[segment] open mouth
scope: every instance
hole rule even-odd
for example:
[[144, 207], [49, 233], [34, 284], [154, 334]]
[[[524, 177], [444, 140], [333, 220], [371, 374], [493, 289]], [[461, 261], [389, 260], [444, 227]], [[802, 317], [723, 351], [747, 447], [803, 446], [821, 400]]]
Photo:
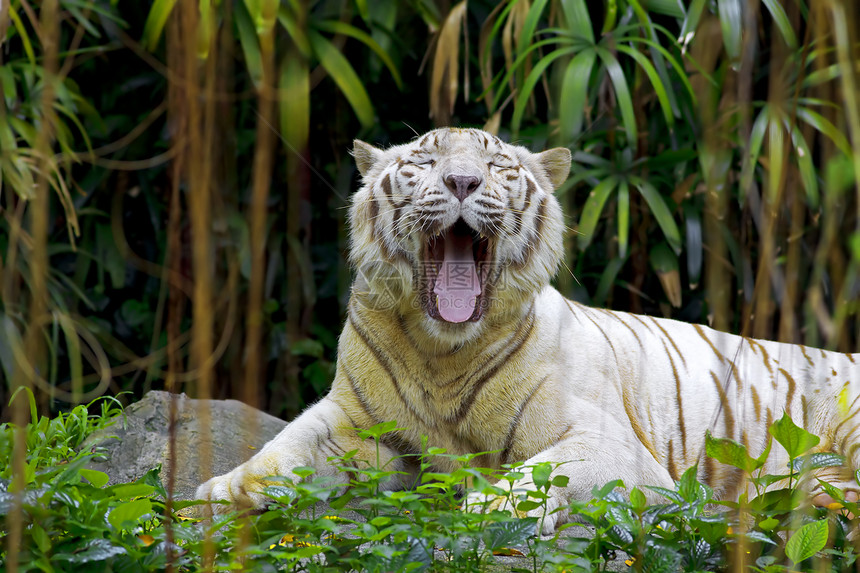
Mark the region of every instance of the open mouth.
[[425, 310], [431, 317], [451, 323], [457, 323], [480, 320], [486, 305], [486, 281], [489, 274], [489, 261], [490, 244], [489, 239], [480, 235], [460, 219], [451, 227], [439, 235], [430, 238], [426, 245], [424, 256], [423, 275], [424, 300]]

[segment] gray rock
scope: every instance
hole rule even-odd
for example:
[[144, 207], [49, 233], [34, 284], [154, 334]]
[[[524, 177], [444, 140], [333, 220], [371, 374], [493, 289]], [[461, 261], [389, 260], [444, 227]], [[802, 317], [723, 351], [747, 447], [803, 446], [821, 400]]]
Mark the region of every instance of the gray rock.
[[[125, 417], [113, 425], [92, 435], [83, 446], [87, 448], [100, 447], [108, 455], [103, 462], [93, 462], [89, 467], [103, 471], [110, 476], [109, 484], [130, 482], [138, 479], [160, 464], [162, 468], [161, 476], [165, 487], [169, 487], [171, 472], [173, 477], [174, 497], [178, 499], [192, 499], [198, 485], [210, 477], [228, 472], [247, 459], [286, 425], [284, 421], [235, 400], [197, 400], [188, 398], [185, 394], [173, 394], [162, 391], [151, 391], [140, 401], [125, 408]], [[175, 404], [175, 441], [173, 463], [170, 454], [170, 413], [172, 400]]]

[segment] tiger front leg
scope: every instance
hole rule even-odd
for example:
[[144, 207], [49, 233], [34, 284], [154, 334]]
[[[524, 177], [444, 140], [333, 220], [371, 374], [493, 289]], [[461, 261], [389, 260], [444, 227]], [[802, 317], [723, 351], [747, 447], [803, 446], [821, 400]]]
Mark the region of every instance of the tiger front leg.
[[[489, 512], [495, 510], [508, 512], [518, 517], [536, 517], [542, 534], [551, 534], [557, 526], [567, 522], [569, 518], [568, 510], [564, 509], [572, 500], [591, 500], [594, 486], [600, 486], [620, 478], [628, 489], [635, 486], [650, 485], [673, 488], [675, 483], [666, 469], [662, 467], [640, 442], [623, 439], [623, 431], [620, 427], [617, 432], [586, 433], [580, 432], [563, 440], [526, 461], [517, 472], [525, 474], [512, 482], [509, 494], [499, 495], [471, 492], [465, 497], [464, 510], [472, 512]], [[546, 501], [538, 507], [520, 511], [517, 506], [527, 492], [536, 490], [534, 469], [540, 464], [549, 464], [552, 470], [548, 479], [540, 474], [538, 481], [548, 484], [543, 488], [547, 495]], [[568, 482], [563, 486], [549, 485], [556, 476], [565, 476]], [[648, 490], [643, 490], [650, 504], [660, 501], [659, 496]], [[506, 480], [502, 480], [495, 486], [507, 488]], [[533, 502], [539, 498], [528, 497]]]
[[[270, 500], [263, 492], [266, 487], [275, 483], [270, 476], [284, 476], [298, 482], [302, 479], [292, 472], [296, 467], [311, 467], [315, 469], [314, 477], [333, 477], [333, 485], [347, 484], [350, 474], [341, 470], [328, 460], [354, 450], [358, 450], [353, 460], [375, 464], [395, 470], [401, 469], [399, 462], [393, 468], [389, 462], [397, 458], [399, 453], [380, 443], [377, 451], [376, 443], [358, 438], [347, 415], [334, 401], [325, 398], [306, 410], [250, 459], [227, 474], [215, 477], [200, 485], [196, 492], [196, 498], [207, 501], [226, 500], [231, 505], [213, 504], [213, 512], [222, 513], [235, 508], [264, 508]], [[386, 487], [399, 487], [393, 479]]]

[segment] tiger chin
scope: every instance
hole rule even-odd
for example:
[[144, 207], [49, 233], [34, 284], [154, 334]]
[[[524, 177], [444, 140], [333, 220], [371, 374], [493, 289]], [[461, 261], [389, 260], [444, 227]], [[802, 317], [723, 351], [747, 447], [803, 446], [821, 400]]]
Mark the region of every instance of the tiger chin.
[[[554, 471], [569, 478], [566, 486], [551, 488], [544, 534], [569, 518], [563, 511], [551, 512], [575, 499], [590, 499], [592, 487], [620, 478], [626, 484], [671, 487], [685, 469], [698, 463], [698, 477], [723, 498], [736, 498], [747, 486], [740, 472], [704, 456], [705, 431], [743, 443], [757, 457], [768, 443], [767, 427], [784, 412], [822, 439], [818, 449], [846, 455], [846, 467], [820, 469], [820, 477], [858, 497], [852, 471], [860, 466], [860, 354], [846, 354], [725, 334], [700, 325], [587, 307], [565, 299], [549, 284], [562, 259], [563, 213], [553, 193], [569, 174], [571, 154], [561, 147], [536, 154], [480, 130], [442, 128], [385, 151], [356, 140], [353, 153], [362, 181], [350, 209], [350, 262], [355, 272], [345, 325], [339, 341], [336, 374], [329, 394], [305, 411], [245, 464], [198, 487], [198, 499], [227, 500], [238, 506], [264, 507], [268, 500], [261, 492], [272, 475], [294, 477], [293, 468], [307, 465], [343, 484], [349, 478], [328, 460], [357, 449], [352, 460], [373, 460], [405, 475], [386, 484], [392, 488], [408, 486], [414, 477], [408, 454], [421, 454], [422, 437], [453, 455], [488, 452], [474, 459], [475, 466], [497, 468], [512, 462], [561, 464]], [[401, 429], [379, 446], [358, 437], [355, 430], [393, 419]], [[466, 496], [466, 508], [514, 510], [499, 500], [473, 491]], [[783, 474], [787, 458], [773, 447], [765, 472]], [[436, 471], [456, 470], [453, 460], [438, 458]], [[810, 485], [820, 504], [833, 501]], [[528, 472], [513, 487], [529, 488]]]

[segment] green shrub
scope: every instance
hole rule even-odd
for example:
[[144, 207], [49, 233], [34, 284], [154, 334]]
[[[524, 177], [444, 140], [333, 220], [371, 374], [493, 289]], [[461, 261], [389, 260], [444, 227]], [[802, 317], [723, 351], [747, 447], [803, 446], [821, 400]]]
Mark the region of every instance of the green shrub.
[[[708, 437], [708, 453], [751, 474], [755, 488], [763, 488], [753, 499], [730, 503], [714, 501], [712, 489], [696, 480], [696, 467], [687, 470], [673, 489], [649, 488], [664, 496], [667, 502], [649, 506], [638, 487], [623, 496], [624, 484], [618, 481], [594, 488], [591, 501], [575, 501], [565, 507], [579, 522], [562, 525], [553, 536], [537, 537], [538, 518], [517, 519], [504, 512], [472, 513], [462, 511], [460, 495], [466, 486], [511, 496], [509, 485], [520, 475], [521, 463], [498, 471], [470, 467], [476, 455], [457, 457], [460, 469], [448, 475], [430, 471], [433, 456], [450, 456], [441, 449], [427, 447], [419, 462], [424, 472], [420, 481], [408, 490], [387, 491], [379, 486], [396, 473], [371, 461], [371, 469], [357, 471], [353, 451], [336, 460], [352, 478], [346, 490], [323, 478], [313, 478], [313, 468], [298, 468], [301, 484], [277, 477], [265, 491], [272, 503], [265, 512], [235, 512], [207, 521], [180, 515], [197, 501], [169, 502], [156, 468], [135, 483], [107, 486], [108, 475], [84, 467], [95, 453], [75, 451], [89, 432], [117, 420], [118, 409], [105, 401], [102, 416], [88, 416], [83, 406], [52, 420], [43, 418], [27, 426], [28, 472], [19, 510], [10, 486], [11, 425], [0, 426], [4, 469], [0, 499], [0, 531], [8, 532], [11, 520], [20, 520], [23, 541], [18, 557], [18, 571], [153, 571], [168, 568], [183, 571], [243, 569], [249, 571], [482, 571], [492, 564], [493, 555], [519, 555], [523, 571], [602, 569], [613, 557], [628, 554], [627, 564], [637, 571], [718, 570], [741, 564], [757, 571], [820, 570], [853, 570], [857, 554], [847, 535], [857, 524], [858, 507], [829, 485], [822, 486], [845, 507], [840, 513], [810, 506], [797, 487], [806, 473], [842, 460], [808, 453], [818, 440], [794, 425], [787, 416], [772, 425], [771, 435], [788, 449], [793, 459], [784, 476], [760, 475], [764, 458], [751, 460], [741, 444]], [[510, 500], [523, 512], [544, 506], [551, 485], [565, 485], [549, 463], [534, 467], [535, 489]], [[362, 431], [365, 438], [378, 441], [397, 427], [392, 422]], [[581, 524], [591, 526], [593, 537], [574, 536], [564, 531]], [[764, 493], [764, 486], [789, 476], [789, 487]], [[8, 547], [3, 547], [0, 563], [7, 567]]]

